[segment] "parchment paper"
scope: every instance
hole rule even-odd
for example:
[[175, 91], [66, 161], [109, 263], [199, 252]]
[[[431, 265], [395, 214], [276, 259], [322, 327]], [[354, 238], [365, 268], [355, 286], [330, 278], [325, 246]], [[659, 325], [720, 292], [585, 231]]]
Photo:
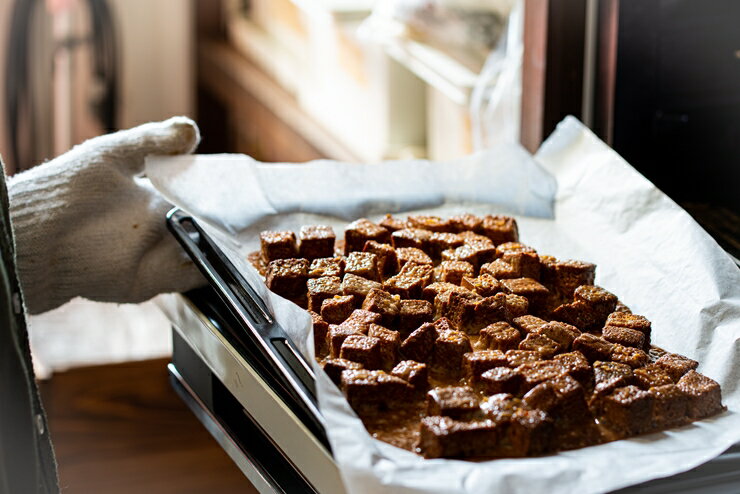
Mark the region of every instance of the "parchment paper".
[[715, 242], [688, 215], [571, 116], [562, 122], [536, 155], [536, 162], [518, 146], [504, 146], [451, 163], [397, 162], [363, 166], [320, 161], [302, 165], [263, 165], [243, 156], [227, 155], [148, 159], [147, 173], [154, 184], [169, 200], [200, 219], [250, 281], [265, 296], [280, 322], [308, 356], [313, 354], [307, 313], [269, 292], [243, 256], [258, 247], [258, 232], [266, 228], [298, 229], [303, 223], [331, 223], [339, 233], [346, 222], [364, 215], [376, 220], [381, 213], [418, 210], [444, 215], [460, 212], [507, 212], [517, 216], [522, 240], [542, 253], [597, 263], [596, 283], [617, 294], [632, 310], [652, 320], [654, 344], [701, 361], [699, 371], [720, 382], [728, 411], [716, 417], [669, 431], [538, 458], [497, 460], [477, 463], [452, 460], [426, 460], [371, 438], [331, 381], [317, 368], [319, 400], [333, 451], [349, 493], [397, 492], [473, 493], [488, 492], [603, 492], [688, 470], [714, 457], [740, 439], [740, 391], [737, 384], [740, 331], [740, 271]]

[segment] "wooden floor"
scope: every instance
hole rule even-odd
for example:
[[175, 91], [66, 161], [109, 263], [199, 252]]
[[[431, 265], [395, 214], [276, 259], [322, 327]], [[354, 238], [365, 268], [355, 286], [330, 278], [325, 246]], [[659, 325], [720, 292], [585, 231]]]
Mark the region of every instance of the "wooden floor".
[[52, 379], [40, 384], [42, 398], [49, 417], [49, 425], [59, 467], [60, 482], [63, 493], [80, 493], [103, 492], [107, 494], [139, 492], [174, 493], [234, 492], [245, 493], [257, 492], [210, 435], [179, 398], [169, 384], [166, 368], [167, 360], [163, 359], [76, 369], [54, 375]]

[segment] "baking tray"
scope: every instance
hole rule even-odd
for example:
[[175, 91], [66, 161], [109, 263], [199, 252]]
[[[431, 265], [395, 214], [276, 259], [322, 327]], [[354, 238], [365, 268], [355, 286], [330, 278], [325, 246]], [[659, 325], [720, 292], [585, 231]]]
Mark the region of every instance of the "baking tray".
[[318, 407], [313, 369], [284, 330], [277, 322], [264, 302], [214, 242], [202, 229], [193, 218], [178, 208], [174, 208], [167, 215], [168, 228], [209, 282], [231, 315], [238, 323], [239, 337], [248, 340], [251, 347], [258, 349], [252, 354], [251, 363], [258, 371], [261, 377], [272, 386], [280, 397], [330, 452], [330, 447]]

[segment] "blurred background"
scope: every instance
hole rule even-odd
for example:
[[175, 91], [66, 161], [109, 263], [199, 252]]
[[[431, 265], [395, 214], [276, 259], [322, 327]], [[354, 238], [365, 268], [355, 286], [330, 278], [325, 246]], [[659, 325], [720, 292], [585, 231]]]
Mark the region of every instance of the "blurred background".
[[[89, 137], [178, 114], [194, 117], [202, 131], [201, 153], [243, 152], [263, 161], [296, 162], [325, 158], [361, 163], [413, 157], [444, 161], [504, 142], [518, 142], [533, 153], [565, 115], [575, 115], [654, 183], [691, 213], [732, 256], [740, 255], [740, 1], [671, 0], [241, 0], [0, 0], [0, 150], [9, 175], [50, 159]], [[159, 482], [157, 462], [132, 461], [127, 455], [153, 449], [157, 458], [167, 458], [193, 489], [241, 489], [243, 480], [205, 435], [184, 445], [171, 437], [200, 432], [166, 385], [123, 387], [118, 384], [146, 378], [148, 365], [164, 372], [163, 361], [98, 368], [93, 372], [67, 370], [80, 366], [164, 357], [171, 351], [167, 323], [151, 304], [133, 307], [100, 305], [78, 300], [62, 308], [31, 320], [31, 339], [40, 376], [66, 370], [42, 386], [57, 442], [62, 478], [72, 491], [116, 490], [116, 478], [101, 477], [91, 484], [90, 471], [112, 469], [147, 487], [165, 491], [173, 485]], [[97, 444], [109, 440], [109, 459], [84, 454], [72, 444], [84, 435]], [[114, 409], [124, 401], [140, 406], [117, 411], [99, 428], [90, 425], [101, 418], [90, 402]], [[209, 471], [182, 467], [210, 457]], [[101, 391], [101, 376], [110, 372], [111, 395]], [[140, 412], [142, 403], [148, 403], [135, 425], [125, 418]]]

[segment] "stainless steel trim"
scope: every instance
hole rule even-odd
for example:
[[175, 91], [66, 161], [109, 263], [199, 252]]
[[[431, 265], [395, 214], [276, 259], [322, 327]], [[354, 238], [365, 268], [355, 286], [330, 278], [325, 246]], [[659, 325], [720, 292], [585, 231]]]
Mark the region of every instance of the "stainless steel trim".
[[273, 494], [283, 492], [275, 484], [258, 469], [231, 437], [178, 372], [177, 368], [172, 364], [168, 364], [168, 371], [176, 380], [178, 385], [175, 389], [188, 407], [204, 426], [259, 492], [263, 494]]

